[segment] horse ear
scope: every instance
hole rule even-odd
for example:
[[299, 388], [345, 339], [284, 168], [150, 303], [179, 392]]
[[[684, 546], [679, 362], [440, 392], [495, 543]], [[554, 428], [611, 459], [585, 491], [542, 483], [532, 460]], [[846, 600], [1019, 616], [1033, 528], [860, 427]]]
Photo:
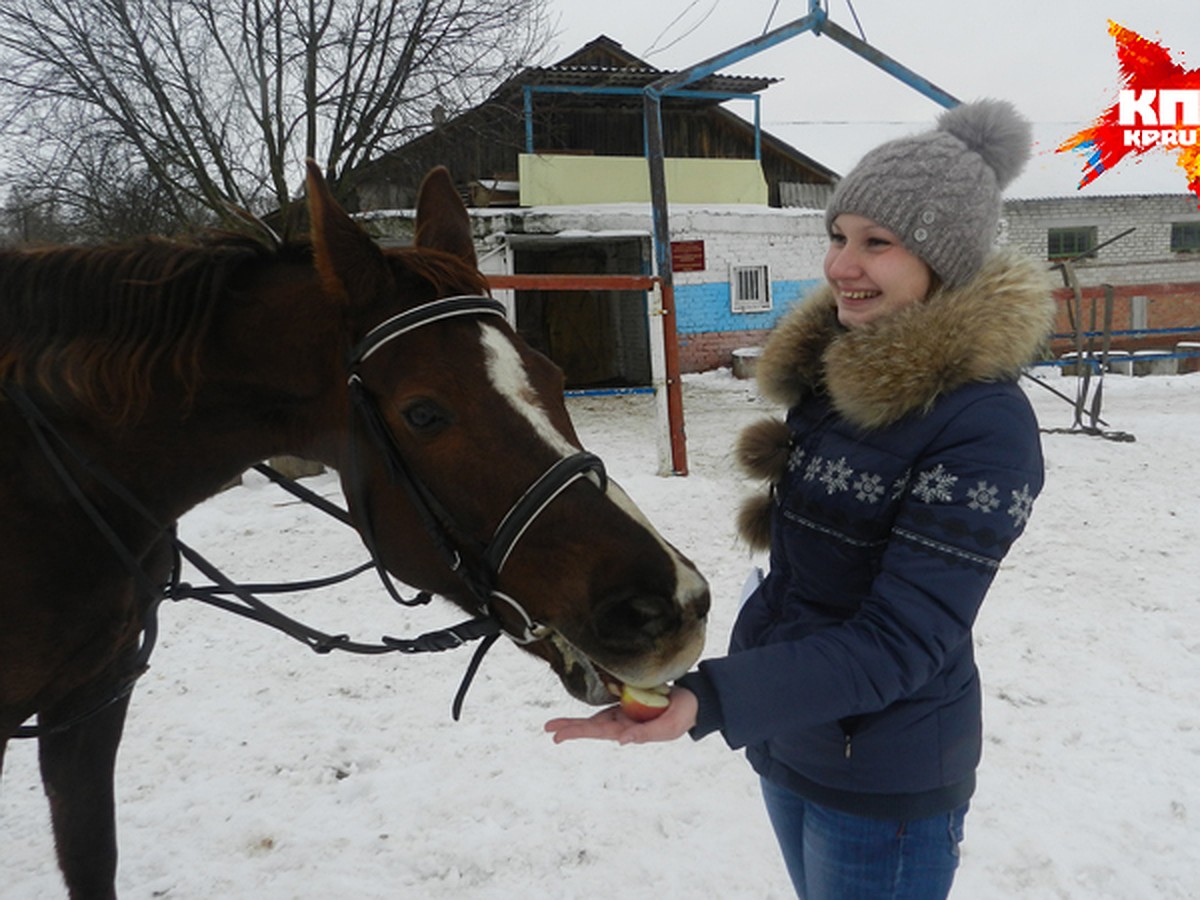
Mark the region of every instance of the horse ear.
[[431, 170], [422, 182], [418, 195], [415, 243], [420, 247], [437, 249], [454, 254], [474, 267], [478, 264], [471, 235], [470, 220], [463, 203], [455, 189], [449, 171], [442, 165]]
[[307, 192], [310, 217], [314, 264], [323, 287], [330, 294], [348, 303], [358, 299], [367, 300], [386, 290], [390, 280], [390, 274], [380, 249], [365, 231], [351, 219], [334, 198], [317, 164], [311, 158], [307, 163]]

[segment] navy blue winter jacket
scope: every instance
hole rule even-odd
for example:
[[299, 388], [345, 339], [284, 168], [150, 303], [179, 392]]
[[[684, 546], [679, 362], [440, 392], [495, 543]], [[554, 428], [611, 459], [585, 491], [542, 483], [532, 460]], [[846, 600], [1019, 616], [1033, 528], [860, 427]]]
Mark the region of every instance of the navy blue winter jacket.
[[823, 289], [787, 315], [770, 337], [758, 367], [762, 393], [789, 406], [787, 420], [752, 425], [738, 448], [744, 467], [769, 482], [769, 500], [751, 506], [742, 531], [752, 540], [769, 536], [770, 572], [736, 619], [728, 656], [703, 662], [680, 682], [701, 700], [695, 738], [719, 728], [729, 745], [745, 749], [756, 772], [816, 802], [849, 812], [882, 818], [920, 818], [953, 809], [971, 796], [981, 751], [980, 684], [972, 650], [972, 624], [1002, 559], [1023, 529], [1044, 476], [1036, 419], [1016, 379], [1047, 336], [1052, 308], [1042, 269], [1031, 263], [997, 254], [973, 281], [865, 328], [846, 330], [837, 323], [833, 294]]

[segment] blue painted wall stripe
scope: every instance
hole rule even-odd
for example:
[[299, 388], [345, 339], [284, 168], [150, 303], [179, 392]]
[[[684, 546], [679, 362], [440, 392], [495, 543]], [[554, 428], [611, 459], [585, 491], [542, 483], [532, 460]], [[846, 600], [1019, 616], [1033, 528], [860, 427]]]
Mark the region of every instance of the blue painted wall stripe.
[[760, 313], [735, 313], [731, 311], [730, 286], [728, 282], [699, 284], [676, 284], [675, 293], [677, 302], [676, 317], [678, 332], [682, 334], [763, 330], [770, 329], [788, 309], [822, 283], [822, 279], [772, 281], [772, 311]]

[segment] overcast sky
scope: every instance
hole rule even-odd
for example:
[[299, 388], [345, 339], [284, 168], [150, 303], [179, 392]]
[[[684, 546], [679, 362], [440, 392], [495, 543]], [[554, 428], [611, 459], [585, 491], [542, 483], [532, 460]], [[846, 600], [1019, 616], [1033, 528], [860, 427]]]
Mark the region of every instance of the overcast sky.
[[[1118, 81], [1114, 43], [1106, 28], [1109, 18], [1173, 50], [1174, 59], [1189, 68], [1200, 67], [1200, 2], [1196, 0], [978, 0], [827, 0], [830, 19], [857, 35], [854, 13], [868, 42], [962, 101], [987, 96], [1009, 99], [1035, 124], [1036, 152], [1025, 174], [1010, 188], [1009, 196], [1075, 195], [1083, 161], [1075, 154], [1053, 154], [1054, 147], [1089, 123], [1117, 97]], [[836, 171], [845, 172], [864, 151], [885, 139], [930, 125], [941, 107], [832, 40], [806, 32], [723, 71], [783, 78], [762, 94], [762, 127]], [[555, 61], [603, 33], [658, 68], [673, 70], [694, 65], [807, 14], [809, 0], [550, 0], [559, 31]], [[1078, 194], [1186, 192], [1187, 183], [1173, 156], [1157, 149], [1136, 160], [1129, 157]], [[739, 101], [730, 107], [749, 119], [752, 104]]]

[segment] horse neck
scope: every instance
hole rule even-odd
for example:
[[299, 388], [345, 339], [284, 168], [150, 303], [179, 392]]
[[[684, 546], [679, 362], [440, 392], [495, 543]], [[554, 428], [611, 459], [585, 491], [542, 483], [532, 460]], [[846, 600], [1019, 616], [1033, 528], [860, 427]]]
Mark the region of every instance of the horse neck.
[[324, 305], [309, 267], [278, 264], [252, 281], [250, 289], [226, 293], [215, 308], [210, 329], [196, 356], [196, 376], [184, 378], [170, 367], [160, 366], [154, 373], [145, 408], [127, 421], [115, 422], [101, 414], [92, 414], [81, 424], [100, 460], [167, 522], [213, 494], [250, 465], [278, 454], [292, 454], [332, 464], [331, 450], [322, 444], [343, 427], [344, 409], [343, 341], [337, 338], [344, 326], [339, 311]]

